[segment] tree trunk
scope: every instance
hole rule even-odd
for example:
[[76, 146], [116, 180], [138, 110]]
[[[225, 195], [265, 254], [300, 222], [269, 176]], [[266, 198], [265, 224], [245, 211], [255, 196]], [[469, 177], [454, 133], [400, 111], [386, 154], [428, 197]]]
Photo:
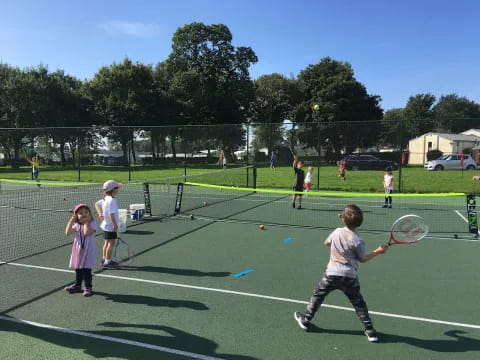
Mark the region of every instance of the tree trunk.
[[151, 132], [150, 140], [151, 144], [152, 164], [156, 157], [156, 143], [153, 132], [152, 134]]
[[12, 163], [12, 168], [17, 169], [19, 168], [19, 149], [16, 145], [14, 148], [14, 161]]
[[133, 160], [133, 164], [136, 164], [136, 155], [134, 143], [133, 138], [130, 143], [131, 144], [130, 148], [131, 146], [131, 152]]
[[125, 162], [125, 166], [128, 162], [128, 155], [129, 157], [128, 147], [127, 142], [128, 144], [128, 139], [124, 138], [122, 138], [121, 141], [121, 145], [123, 154], [123, 158]]
[[64, 166], [65, 166], [66, 161], [65, 154], [65, 145], [64, 143], [60, 143], [60, 147], [59, 147], [61, 158], [61, 165]]
[[171, 139], [171, 148], [173, 159], [176, 159], [176, 151], [175, 144], [176, 140], [174, 136], [172, 136]]

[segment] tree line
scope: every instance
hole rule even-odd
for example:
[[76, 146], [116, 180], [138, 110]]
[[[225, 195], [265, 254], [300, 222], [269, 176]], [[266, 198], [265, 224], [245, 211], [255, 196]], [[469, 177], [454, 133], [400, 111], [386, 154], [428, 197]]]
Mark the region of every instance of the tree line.
[[[0, 130], [0, 150], [8, 156], [18, 160], [22, 152], [42, 137], [58, 149], [63, 164], [66, 160], [66, 148], [72, 153], [79, 147], [94, 149], [98, 144], [100, 137], [108, 137], [118, 143], [125, 156], [130, 152], [135, 159], [135, 146], [128, 146], [139, 133], [149, 137], [153, 159], [160, 157], [162, 147], [168, 143], [169, 151], [175, 155], [180, 144], [193, 144], [200, 149], [220, 149], [232, 161], [234, 152], [246, 144], [245, 124], [252, 124], [256, 147], [266, 147], [269, 153], [280, 146], [294, 147], [298, 144], [318, 150], [323, 149], [337, 157], [341, 154], [379, 144], [404, 147], [409, 138], [434, 130], [457, 132], [471, 127], [480, 116], [480, 105], [456, 94], [444, 95], [437, 101], [432, 94], [420, 94], [410, 97], [405, 107], [384, 112], [380, 105], [381, 96], [369, 94], [365, 86], [356, 79], [351, 64], [327, 57], [303, 69], [298, 76], [289, 78], [277, 73], [263, 75], [252, 81], [249, 70], [258, 60], [254, 50], [248, 47], [232, 45], [232, 32], [223, 24], [209, 25], [193, 23], [177, 29], [172, 38], [172, 50], [168, 58], [155, 65], [147, 65], [128, 59], [100, 68], [91, 80], [83, 81], [67, 74], [63, 70], [50, 71], [45, 65], [24, 69], [0, 63], [0, 128], [15, 128], [15, 131]], [[293, 125], [287, 130], [283, 129], [285, 120], [290, 120]]]

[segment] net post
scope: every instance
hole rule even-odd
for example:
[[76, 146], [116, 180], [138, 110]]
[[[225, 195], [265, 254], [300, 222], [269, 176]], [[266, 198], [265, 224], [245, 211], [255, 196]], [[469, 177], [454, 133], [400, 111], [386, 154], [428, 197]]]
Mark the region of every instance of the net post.
[[252, 186], [254, 190], [255, 189], [257, 188], [257, 168], [254, 164], [253, 169], [253, 182]]
[[469, 232], [475, 235], [476, 239], [479, 236], [478, 231], [478, 223], [476, 207], [476, 203], [475, 194], [473, 193], [468, 193], [467, 195], [466, 193], [467, 211], [468, 224]]
[[143, 182], [143, 189], [145, 208], [145, 212], [151, 216], [152, 216], [151, 201], [149, 187], [149, 183], [145, 182], [144, 184]]

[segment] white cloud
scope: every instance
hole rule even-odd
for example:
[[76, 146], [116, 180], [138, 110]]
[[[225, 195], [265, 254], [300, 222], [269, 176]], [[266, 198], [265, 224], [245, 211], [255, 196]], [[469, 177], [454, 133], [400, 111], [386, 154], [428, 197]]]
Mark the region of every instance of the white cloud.
[[114, 34], [119, 34], [145, 38], [154, 37], [158, 36], [160, 32], [160, 28], [157, 24], [150, 23], [132, 22], [122, 21], [111, 21], [100, 24], [101, 28], [109, 33]]

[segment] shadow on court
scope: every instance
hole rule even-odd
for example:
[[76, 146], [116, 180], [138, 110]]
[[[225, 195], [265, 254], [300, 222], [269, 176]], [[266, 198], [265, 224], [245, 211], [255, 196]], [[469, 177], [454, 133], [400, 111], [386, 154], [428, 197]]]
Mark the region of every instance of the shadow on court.
[[151, 235], [155, 233], [156, 232], [151, 231], [139, 230], [132, 230], [128, 229], [126, 233], [126, 234], [137, 235]]
[[121, 338], [126, 338], [130, 340], [148, 343], [149, 344], [155, 344], [167, 347], [214, 357], [231, 360], [255, 360], [256, 358], [248, 356], [240, 355], [216, 353], [218, 346], [215, 342], [196, 335], [191, 334], [181, 330], [167, 326], [144, 324], [134, 324], [111, 322], [105, 322], [97, 325], [113, 328], [133, 328], [158, 331], [163, 334], [167, 333], [167, 335], [160, 335], [148, 334], [144, 332], [138, 333], [128, 332], [124, 330], [113, 331], [97, 331], [94, 333]]
[[193, 269], [170, 268], [166, 267], [150, 266], [134, 266], [128, 265], [130, 266], [121, 267], [120, 270], [129, 270], [149, 272], [169, 274], [186, 276], [209, 277], [227, 277], [232, 274], [229, 272], [205, 272]]
[[196, 310], [208, 310], [209, 308], [204, 304], [200, 302], [185, 300], [164, 299], [147, 296], [138, 295], [118, 294], [113, 294], [95, 291], [95, 296], [103, 296], [106, 300], [119, 303], [132, 304], [137, 304], [150, 306], [155, 307], [183, 308], [185, 308]]
[[[423, 339], [400, 335], [390, 334], [379, 332], [379, 343], [383, 344], [394, 343], [406, 344], [431, 351], [448, 353], [465, 352], [480, 352], [480, 340], [466, 336], [467, 332], [460, 330], [449, 330], [449, 331], [444, 332], [445, 339]], [[310, 333], [320, 333], [340, 335], [352, 335], [365, 336], [362, 331], [331, 329], [323, 329], [311, 324], [308, 331]]]
[[[112, 342], [74, 334], [68, 334], [48, 329], [40, 328], [24, 324], [12, 323], [8, 321], [0, 321], [0, 332], [13, 332], [72, 350], [77, 349], [94, 358], [114, 358], [131, 360], [146, 359], [167, 360], [186, 359], [187, 357], [149, 349], [147, 347], [127, 345], [122, 343]], [[98, 325], [113, 328], [123, 328], [118, 330], [111, 330], [89, 331], [88, 334], [105, 336], [123, 340], [134, 341], [144, 344], [152, 345], [200, 354], [217, 358], [232, 360], [257, 360], [253, 357], [240, 355], [215, 353], [218, 346], [217, 342], [167, 326], [156, 325], [126, 324], [109, 322]], [[151, 330], [158, 333], [133, 332], [124, 330], [129, 327], [140, 329]], [[31, 355], [31, 348], [24, 348], [25, 355]], [[37, 351], [42, 351], [41, 346]]]

